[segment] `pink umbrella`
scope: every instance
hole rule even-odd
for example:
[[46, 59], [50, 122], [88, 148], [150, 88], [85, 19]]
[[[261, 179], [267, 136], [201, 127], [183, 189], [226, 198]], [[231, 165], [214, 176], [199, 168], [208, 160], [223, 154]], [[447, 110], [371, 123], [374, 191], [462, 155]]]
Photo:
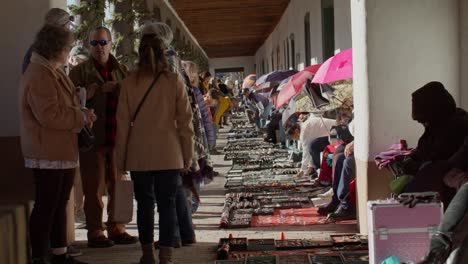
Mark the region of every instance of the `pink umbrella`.
[[317, 70], [321, 67], [321, 64], [317, 64], [315, 65], [309, 66], [292, 76], [290, 80], [283, 86], [278, 96], [277, 101], [274, 108], [279, 108], [300, 92], [304, 85], [307, 79], [316, 74]]
[[326, 62], [325, 61], [317, 72], [312, 81], [314, 83], [318, 83], [323, 84], [353, 78], [352, 48], [347, 50], [343, 51], [330, 58]]

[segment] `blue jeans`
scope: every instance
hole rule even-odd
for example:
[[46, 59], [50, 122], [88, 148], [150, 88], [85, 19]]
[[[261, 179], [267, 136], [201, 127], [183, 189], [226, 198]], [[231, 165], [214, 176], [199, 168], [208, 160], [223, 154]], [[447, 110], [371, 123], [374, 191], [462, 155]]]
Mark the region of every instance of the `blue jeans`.
[[337, 197], [340, 201], [340, 206], [344, 208], [344, 209], [348, 209], [350, 206], [348, 199], [349, 201], [349, 185], [351, 181], [355, 179], [356, 175], [356, 165], [354, 155], [350, 155], [349, 157], [344, 160], [340, 178], [337, 190]]
[[187, 204], [187, 197], [185, 192], [185, 188], [183, 187], [181, 177], [179, 177], [179, 180], [176, 193], [175, 202], [177, 217], [176, 216], [174, 243], [177, 243], [182, 240], [192, 240], [195, 236], [194, 229], [193, 229], [191, 212], [189, 212]]
[[[197, 212], [199, 206], [199, 202], [194, 195], [192, 198], [192, 211], [191, 213], [193, 214]], [[202, 183], [194, 179], [193, 181], [194, 183], [195, 189], [196, 189], [198, 194], [200, 194], [201, 184]]]
[[180, 172], [177, 170], [168, 170], [166, 171], [153, 171], [131, 172], [131, 176], [134, 186], [135, 198], [137, 202], [137, 223], [140, 243], [144, 245], [151, 244], [154, 240], [154, 216], [155, 202], [157, 203], [159, 216], [159, 238], [160, 246], [167, 247], [173, 247], [173, 241], [175, 234], [175, 224], [177, 220], [176, 215], [176, 205], [175, 200], [178, 183], [180, 180]]
[[339, 153], [336, 153], [334, 158], [335, 162], [335, 166], [333, 172], [334, 172], [333, 176], [333, 180], [332, 187], [334, 194], [332, 200], [332, 202], [336, 205], [337, 205], [341, 202], [338, 198], [338, 189], [340, 182], [343, 169], [344, 162], [346, 158], [343, 152]]
[[217, 137], [218, 131], [218, 125], [214, 122], [213, 121], [212, 125], [214, 137], [214, 140], [210, 142], [209, 143], [209, 149], [211, 150], [215, 150]]
[[260, 128], [265, 128], [266, 124], [267, 121], [270, 114], [271, 114], [273, 106], [271, 101], [264, 109], [263, 112], [260, 117]]

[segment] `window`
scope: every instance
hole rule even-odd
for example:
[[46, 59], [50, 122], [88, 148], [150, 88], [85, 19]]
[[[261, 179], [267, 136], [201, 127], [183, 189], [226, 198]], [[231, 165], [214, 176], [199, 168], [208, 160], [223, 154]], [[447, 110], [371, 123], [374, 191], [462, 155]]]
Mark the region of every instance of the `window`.
[[296, 58], [295, 45], [294, 34], [291, 34], [290, 39], [291, 45], [290, 43], [291, 47], [291, 65], [292, 63], [291, 67], [292, 69], [296, 69]]
[[280, 48], [278, 44], [276, 51], [276, 56], [277, 70], [281, 70], [283, 68], [280, 62]]
[[275, 69], [274, 57], [274, 53], [272, 50], [271, 57], [271, 71], [274, 71]]
[[335, 44], [334, 33], [334, 5], [333, 0], [322, 0], [321, 5], [322, 3], [322, 30], [323, 62], [334, 55]]
[[286, 40], [287, 50], [287, 55], [286, 53], [287, 61], [287, 68], [289, 69], [291, 68], [290, 57], [290, 44], [288, 39]]
[[170, 19], [166, 19], [166, 24], [170, 27], [172, 28], [172, 25], [170, 24], [172, 24]]
[[289, 68], [289, 66], [287, 62], [287, 42], [286, 40], [283, 44], [283, 54], [284, 68], [287, 69]]
[[266, 73], [265, 62], [264, 58], [262, 61], [262, 66], [261, 73], [262, 75]]
[[305, 39], [305, 65], [306, 67], [310, 65], [311, 63], [311, 43], [310, 24], [310, 14], [309, 12], [305, 15], [304, 22], [304, 27], [305, 35], [304, 33]]

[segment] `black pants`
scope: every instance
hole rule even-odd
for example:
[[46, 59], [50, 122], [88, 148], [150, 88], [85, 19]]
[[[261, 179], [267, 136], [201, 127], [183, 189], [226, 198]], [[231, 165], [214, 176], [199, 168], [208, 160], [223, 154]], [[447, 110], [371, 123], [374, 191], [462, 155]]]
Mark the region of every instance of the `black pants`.
[[165, 247], [173, 247], [177, 222], [176, 209], [176, 195], [177, 187], [180, 181], [180, 171], [176, 170], [168, 170], [164, 171], [145, 171], [131, 172], [131, 176], [134, 186], [135, 198], [137, 202], [137, 223], [139, 235], [139, 240], [141, 244], [146, 245], [154, 242], [154, 216], [155, 202], [157, 203], [159, 216], [159, 245]]
[[70, 196], [70, 193], [74, 183], [75, 169], [34, 169], [33, 173], [35, 184], [35, 202], [30, 219], [30, 235], [32, 250], [32, 255], [33, 259], [47, 259], [48, 255], [49, 243], [52, 248], [66, 247], [67, 243], [66, 206]]
[[319, 137], [312, 141], [310, 145], [310, 153], [312, 157], [313, 165], [316, 170], [319, 169], [320, 169], [320, 153], [330, 144], [328, 138], [329, 137]]

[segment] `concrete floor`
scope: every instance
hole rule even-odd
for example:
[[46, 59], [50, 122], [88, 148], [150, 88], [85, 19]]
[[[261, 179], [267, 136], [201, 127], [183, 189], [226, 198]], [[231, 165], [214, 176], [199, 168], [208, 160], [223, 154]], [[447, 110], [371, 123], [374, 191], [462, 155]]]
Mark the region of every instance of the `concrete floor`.
[[[319, 235], [326, 235], [332, 233], [357, 233], [357, 224], [333, 224], [296, 227], [251, 228], [246, 229], [224, 230], [218, 228], [221, 212], [223, 207], [225, 190], [224, 189], [224, 174], [231, 168], [231, 162], [223, 160], [224, 155], [217, 155], [213, 157], [216, 171], [220, 172], [220, 176], [216, 178], [210, 185], [202, 186], [201, 197], [201, 204], [198, 211], [193, 217], [193, 221], [196, 226], [197, 244], [189, 247], [183, 247], [175, 251], [175, 263], [186, 263], [195, 264], [214, 263], [216, 255], [215, 249], [220, 237], [228, 237], [230, 233], [235, 237], [262, 238], [272, 238], [279, 239], [281, 232], [285, 233], [286, 238], [290, 239], [297, 238], [308, 238]], [[125, 246], [117, 245], [111, 248], [101, 249], [90, 249], [86, 247], [86, 230], [77, 228], [76, 233], [77, 247], [83, 250], [83, 256], [78, 259], [93, 264], [138, 263], [140, 255], [140, 249], [138, 244]], [[220, 149], [227, 143], [226, 136], [227, 129], [221, 129], [218, 141], [218, 145]], [[134, 219], [131, 223], [127, 225], [127, 231], [133, 235], [138, 235], [136, 223], [136, 213], [134, 213]], [[156, 223], [155, 228], [155, 238], [157, 241], [157, 233], [158, 227]]]

